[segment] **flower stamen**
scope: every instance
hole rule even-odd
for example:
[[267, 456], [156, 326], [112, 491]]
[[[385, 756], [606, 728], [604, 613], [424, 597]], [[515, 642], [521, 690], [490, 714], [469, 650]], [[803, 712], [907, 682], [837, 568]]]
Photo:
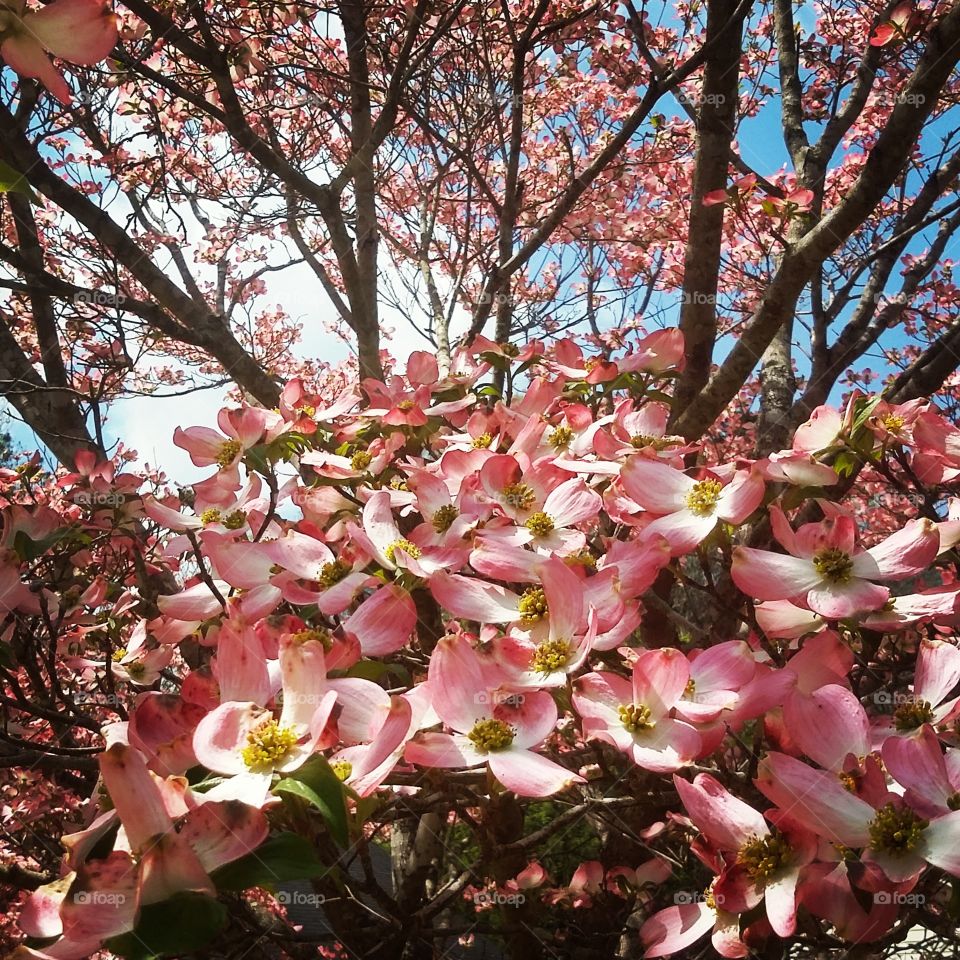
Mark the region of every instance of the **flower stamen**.
[[720, 481], [711, 479], [696, 482], [686, 498], [686, 503], [689, 510], [699, 516], [708, 516], [713, 512], [722, 491], [722, 485]]
[[276, 720], [271, 719], [248, 733], [247, 746], [242, 749], [242, 757], [248, 769], [254, 771], [270, 769], [288, 755], [299, 739], [295, 731], [288, 727], [280, 727]]
[[619, 706], [618, 711], [619, 717], [625, 729], [632, 733], [644, 731], [653, 729], [657, 724], [651, 719], [652, 713], [649, 707], [643, 704], [629, 704]]
[[853, 568], [853, 560], [847, 553], [837, 548], [827, 548], [814, 555], [812, 562], [817, 572], [827, 581], [833, 583], [845, 583], [850, 580]]
[[921, 840], [923, 831], [929, 826], [929, 822], [920, 818], [908, 807], [897, 807], [891, 801], [878, 810], [875, 817], [869, 822], [868, 829], [872, 848], [896, 858], [903, 857], [914, 850]]
[[791, 862], [792, 851], [788, 842], [782, 834], [771, 833], [765, 836], [753, 836], [743, 844], [737, 855], [737, 863], [743, 866], [747, 874], [754, 883], [761, 885], [765, 884]]
[[525, 526], [536, 536], [545, 536], [554, 530], [555, 526], [554, 520], [546, 513], [542, 511], [538, 511], [530, 516], [525, 522]]
[[401, 550], [413, 559], [419, 559], [422, 554], [420, 548], [408, 540], [401, 538], [389, 544], [384, 551], [384, 555], [390, 563], [395, 563], [395, 554], [398, 549]]
[[542, 587], [531, 586], [527, 588], [521, 596], [518, 603], [518, 609], [521, 615], [521, 624], [529, 626], [546, 617], [548, 613], [548, 608], [545, 593]]
[[515, 735], [514, 730], [504, 721], [492, 718], [477, 721], [467, 737], [480, 752], [494, 752], [506, 749], [512, 745]]

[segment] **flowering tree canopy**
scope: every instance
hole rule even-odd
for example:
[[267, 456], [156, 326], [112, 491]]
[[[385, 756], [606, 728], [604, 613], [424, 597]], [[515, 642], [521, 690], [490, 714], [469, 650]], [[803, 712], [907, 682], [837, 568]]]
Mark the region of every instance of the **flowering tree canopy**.
[[[960, 926], [960, 429], [955, 423], [958, 322], [950, 249], [960, 218], [955, 114], [960, 4], [707, 0], [707, 4], [467, 3], [185, 3], [0, 1], [0, 392], [44, 448], [0, 469], [0, 878], [12, 906], [0, 923], [3, 952], [18, 960], [287, 957], [435, 958], [494, 949], [511, 958], [894, 954], [928, 938], [952, 944]], [[160, 426], [203, 476], [189, 486], [142, 461], [110, 429], [120, 400], [216, 387], [229, 394], [218, 414]], [[351, 354], [309, 356], [311, 325]], [[391, 349], [389, 324], [421, 337], [421, 349]]]
[[[723, 458], [666, 431], [668, 398], [685, 359], [682, 335], [670, 330], [628, 339], [625, 352], [584, 359], [570, 340], [510, 350], [479, 336], [442, 375], [434, 355], [414, 352], [401, 372], [335, 397], [322, 397], [294, 378], [274, 411], [247, 404], [222, 409], [217, 425], [177, 428], [175, 440], [209, 475], [177, 496], [155, 478], [81, 453], [76, 472], [55, 478], [29, 469], [5, 471], [3, 528], [4, 702], [12, 719], [3, 736], [19, 766], [6, 816], [30, 838], [47, 816], [64, 826], [62, 859], [34, 846], [16, 876], [37, 879], [19, 914], [20, 958], [79, 960], [103, 949], [123, 958], [191, 954], [256, 936], [296, 957], [304, 942], [282, 917], [284, 883], [309, 878], [333, 928], [321, 947], [350, 956], [431, 955], [447, 941], [492, 935], [538, 956], [592, 949], [651, 957], [681, 953], [708, 936], [723, 957], [796, 944], [893, 944], [918, 925], [950, 937], [958, 918], [947, 894], [960, 873], [960, 653], [951, 638], [960, 616], [954, 545], [960, 541], [960, 500], [949, 499], [958, 431], [929, 403], [892, 404], [856, 392], [843, 411], [820, 406], [789, 448], [758, 458]], [[924, 495], [912, 519], [869, 507], [852, 474], [867, 488]], [[384, 887], [371, 868], [373, 849], [389, 840], [394, 852], [395, 884]], [[893, 522], [864, 532], [856, 520], [864, 510]], [[53, 811], [50, 786], [66, 791]]]

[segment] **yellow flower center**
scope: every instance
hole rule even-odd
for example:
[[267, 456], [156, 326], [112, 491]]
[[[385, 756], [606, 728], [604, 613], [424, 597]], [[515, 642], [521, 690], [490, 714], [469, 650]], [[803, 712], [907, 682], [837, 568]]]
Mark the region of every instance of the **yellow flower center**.
[[853, 561], [849, 554], [836, 548], [827, 548], [816, 554], [813, 558], [813, 564], [818, 573], [830, 583], [847, 583], [852, 575]]
[[559, 426], [551, 431], [548, 437], [548, 441], [549, 445], [558, 450], [568, 445], [573, 438], [574, 434], [572, 429], [566, 426]]
[[699, 516], [706, 516], [712, 513], [718, 501], [722, 488], [720, 481], [711, 479], [696, 482], [686, 498], [686, 503], [689, 510]]
[[280, 727], [276, 720], [269, 720], [248, 734], [247, 745], [242, 751], [242, 757], [248, 769], [255, 771], [270, 769], [287, 756], [298, 740], [296, 733], [289, 727]]
[[536, 498], [536, 494], [532, 487], [523, 482], [518, 482], [505, 487], [502, 492], [504, 501], [509, 505], [518, 509], [528, 509], [534, 502]]
[[694, 679], [690, 677], [684, 689], [683, 696], [689, 699], [695, 695], [696, 691], [696, 683]]
[[351, 457], [351, 467], [354, 471], [359, 472], [363, 471], [369, 466], [372, 461], [373, 457], [369, 451], [363, 450], [359, 450]]
[[905, 419], [901, 416], [894, 414], [888, 414], [881, 417], [881, 422], [888, 431], [895, 434], [901, 430], [905, 423]]
[[835, 848], [842, 861], [848, 862], [852, 862], [859, 859], [855, 852], [851, 848], [839, 843], [833, 843]]
[[333, 637], [329, 630], [314, 628], [307, 628], [291, 635], [291, 639], [295, 642], [301, 645], [313, 641], [319, 642], [327, 653], [333, 647]]
[[674, 446], [682, 445], [685, 441], [683, 437], [672, 435], [658, 437], [642, 434], [631, 435], [630, 442], [633, 447], [638, 448], [650, 447], [658, 452]]
[[650, 708], [642, 704], [619, 705], [618, 712], [622, 724], [629, 732], [636, 732], [650, 730], [655, 727], [655, 722], [651, 718], [651, 712]]
[[216, 458], [218, 465], [225, 468], [231, 464], [242, 449], [242, 445], [240, 441], [235, 439], [225, 440], [220, 446]]
[[513, 358], [519, 355], [519, 348], [513, 344], [508, 342], [504, 342], [499, 344], [499, 345], [504, 356], [511, 358]]
[[120, 662], [127, 654], [127, 647], [117, 647], [113, 652], [111, 658], [113, 662]]
[[902, 857], [914, 850], [920, 841], [924, 830], [929, 825], [928, 821], [920, 819], [913, 811], [906, 807], [897, 808], [892, 802], [879, 809], [868, 827], [872, 847], [876, 850], [884, 852], [895, 858]]
[[789, 844], [782, 834], [772, 833], [764, 837], [756, 836], [749, 839], [740, 849], [737, 856], [737, 863], [744, 867], [748, 876], [757, 884], [765, 884], [790, 862], [792, 854]]
[[130, 677], [135, 680], [144, 676], [146, 672], [146, 666], [141, 662], [134, 662], [126, 665], [126, 669]]
[[330, 766], [336, 777], [342, 782], [347, 780], [352, 773], [353, 768], [352, 763], [346, 760], [340, 759], [331, 762]]
[[246, 523], [247, 517], [244, 511], [240, 510], [235, 510], [229, 514], [223, 519], [223, 523], [226, 528], [232, 530], [237, 530], [242, 528]]
[[856, 793], [857, 787], [857, 778], [853, 773], [847, 772], [838, 772], [838, 778], [846, 790], [852, 793]]
[[398, 539], [387, 546], [384, 551], [384, 555], [389, 562], [394, 563], [395, 554], [398, 549], [403, 550], [407, 555], [413, 559], [417, 559], [421, 557], [421, 549], [407, 539]]
[[397, 409], [404, 412], [407, 412], [413, 409], [415, 405], [413, 401], [409, 400], [405, 400], [397, 403]]
[[597, 559], [590, 553], [588, 549], [584, 548], [576, 553], [569, 555], [563, 559], [568, 566], [581, 566], [591, 571], [596, 571], [597, 567]]
[[350, 565], [336, 559], [323, 565], [318, 579], [321, 585], [328, 589], [342, 580], [350, 573], [352, 569]]
[[927, 701], [921, 700], [903, 703], [894, 711], [894, 722], [897, 730], [902, 732], [914, 730], [926, 723], [932, 723], [935, 718], [931, 704]]
[[200, 516], [200, 519], [203, 525], [207, 526], [214, 523], [220, 522], [222, 515], [220, 510], [214, 506], [203, 511]]
[[477, 721], [467, 737], [480, 752], [494, 752], [508, 748], [512, 744], [515, 735], [513, 729], [502, 720], [491, 718]]
[[570, 645], [567, 641], [560, 639], [545, 640], [538, 645], [531, 661], [531, 668], [537, 672], [546, 674], [560, 669], [566, 665], [572, 653]]
[[527, 588], [521, 596], [518, 603], [518, 609], [521, 615], [521, 623], [527, 625], [533, 624], [547, 616], [548, 612], [546, 597], [542, 587], [531, 586]]
[[448, 531], [459, 515], [459, 512], [453, 504], [445, 504], [439, 508], [434, 514], [432, 518], [432, 523], [437, 533], [442, 534]]
[[492, 443], [493, 439], [492, 435], [488, 433], [483, 433], [473, 439], [471, 444], [474, 449], [484, 449], [489, 448]]
[[391, 489], [402, 491], [407, 491], [409, 488], [406, 480], [401, 477], [393, 477], [390, 481], [389, 485]]
[[555, 526], [554, 521], [547, 513], [540, 511], [533, 514], [526, 520], [525, 525], [535, 536], [545, 536], [554, 530]]

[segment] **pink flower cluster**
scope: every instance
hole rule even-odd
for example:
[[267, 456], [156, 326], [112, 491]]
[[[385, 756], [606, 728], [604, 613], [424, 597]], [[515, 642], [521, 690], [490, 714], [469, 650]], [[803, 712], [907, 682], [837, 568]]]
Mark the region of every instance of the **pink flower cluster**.
[[[683, 838], [705, 867], [706, 891], [658, 910], [657, 890], [677, 889], [666, 857], [609, 871], [590, 863], [552, 901], [582, 905], [625, 882], [646, 889], [651, 912], [639, 932], [649, 957], [674, 953], [709, 933], [722, 956], [741, 957], [762, 936], [790, 937], [803, 909], [854, 943], [878, 938], [896, 922], [899, 901], [934, 870], [960, 877], [960, 749], [956, 746], [960, 655], [953, 641], [960, 591], [947, 573], [933, 583], [939, 560], [960, 538], [960, 519], [921, 517], [876, 542], [839, 499], [838, 456], [897, 450], [916, 475], [938, 485], [960, 477], [960, 433], [929, 404], [884, 405], [856, 395], [844, 412], [821, 407], [798, 432], [792, 448], [760, 460], [708, 464], [700, 447], [670, 434], [664, 392], [683, 355], [680, 334], [664, 330], [635, 343], [619, 358], [587, 358], [573, 342], [511, 350], [480, 338], [441, 373], [433, 356], [417, 352], [400, 374], [325, 403], [297, 380], [286, 387], [279, 411], [246, 406], [222, 411], [217, 426], [177, 429], [176, 442], [212, 473], [186, 496], [144, 494], [138, 481], [90, 458], [60, 485], [88, 492], [88, 519], [102, 509], [150, 529], [149, 567], [178, 579], [151, 602], [130, 584], [118, 595], [104, 581], [71, 598], [27, 587], [16, 535], [44, 544], [58, 521], [53, 509], [9, 508], [3, 531], [2, 606], [17, 613], [53, 612], [72, 642], [119, 622], [123, 643], [108, 656], [62, 650], [67, 669], [90, 684], [105, 672], [134, 698], [129, 718], [105, 726], [100, 781], [84, 830], [67, 838], [62, 878], [33, 894], [21, 918], [22, 930], [46, 945], [21, 948], [23, 956], [72, 960], [135, 928], [140, 910], [182, 892], [214, 896], [216, 870], [260, 848], [286, 785], [322, 757], [354, 811], [378, 792], [411, 788], [417, 775], [434, 768], [472, 772], [474, 790], [536, 798], [582, 792], [596, 775], [589, 749], [600, 749], [676, 794], [665, 833]], [[918, 644], [912, 689], [877, 689], [857, 665], [878, 636], [905, 643]], [[716, 581], [715, 567], [730, 578], [723, 594], [737, 611], [729, 627], [696, 626], [695, 603], [670, 611], [662, 584], [679, 584], [693, 596]], [[477, 386], [491, 368], [509, 372], [514, 394], [507, 400]], [[533, 894], [544, 882], [535, 863], [506, 892]], [[123, 506], [97, 505], [119, 489]]]

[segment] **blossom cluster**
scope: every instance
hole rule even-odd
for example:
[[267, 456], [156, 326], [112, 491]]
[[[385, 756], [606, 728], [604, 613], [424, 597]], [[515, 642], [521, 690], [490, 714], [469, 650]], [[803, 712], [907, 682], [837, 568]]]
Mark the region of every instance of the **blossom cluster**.
[[[244, 404], [221, 411], [217, 427], [178, 428], [174, 439], [209, 476], [178, 496], [86, 454], [47, 504], [12, 503], [13, 490], [30, 483], [29, 470], [7, 475], [0, 578], [8, 638], [31, 616], [58, 624], [58, 682], [85, 691], [126, 693], [130, 707], [92, 735], [99, 752], [99, 779], [81, 830], [66, 837], [60, 877], [35, 891], [22, 910], [20, 956], [71, 960], [121, 946], [151, 908], [185, 896], [215, 900], [232, 868], [269, 849], [291, 795], [319, 809], [331, 837], [361, 837], [379, 796], [426, 789], [434, 770], [460, 770], [478, 797], [585, 797], [594, 782], [613, 796], [637, 783], [620, 775], [607, 786], [597, 751], [618, 771], [638, 771], [674, 797], [668, 815], [649, 829], [652, 859], [618, 866], [584, 863], [567, 887], [549, 888], [533, 848], [528, 869], [487, 898], [532, 896], [582, 908], [606, 894], [642, 891], [646, 956], [673, 954], [708, 934], [723, 957], [740, 957], [766, 936], [793, 937], [802, 912], [850, 943], [877, 940], [894, 926], [906, 895], [960, 872], [960, 748], [957, 744], [960, 592], [949, 561], [960, 536], [960, 509], [931, 493], [932, 510], [877, 540], [844, 503], [853, 470], [876, 470], [894, 461], [928, 491], [945, 491], [960, 475], [960, 432], [928, 402], [899, 404], [855, 394], [843, 410], [819, 407], [783, 452], [714, 463], [706, 447], [670, 434], [669, 385], [684, 357], [680, 332], [666, 329], [631, 343], [621, 356], [588, 356], [572, 341], [512, 348], [479, 337], [442, 372], [432, 354], [414, 353], [399, 373], [330, 399], [292, 380], [277, 411]], [[679, 895], [671, 859], [659, 853], [657, 838], [682, 841], [705, 868], [702, 895]], [[139, 558], [122, 581], [91, 575], [106, 551]], [[40, 573], [54, 556], [80, 586], [54, 591]], [[913, 684], [899, 685], [883, 663], [902, 663], [906, 652]], [[703, 615], [717, 600], [727, 618]]]

